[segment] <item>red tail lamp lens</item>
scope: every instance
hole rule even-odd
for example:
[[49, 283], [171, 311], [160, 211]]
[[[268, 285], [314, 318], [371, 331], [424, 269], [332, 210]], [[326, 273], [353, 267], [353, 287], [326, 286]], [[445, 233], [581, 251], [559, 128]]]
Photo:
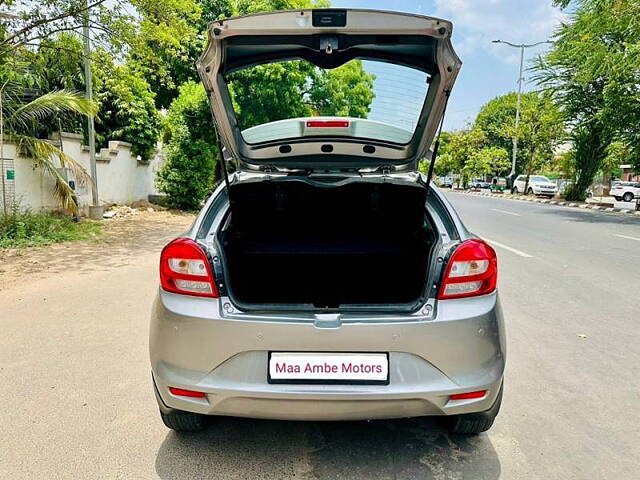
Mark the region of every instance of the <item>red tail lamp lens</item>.
[[482, 390], [478, 391], [464, 393], [456, 394], [450, 396], [450, 400], [456, 400], [475, 399], [484, 397], [487, 393], [487, 391], [485, 390]]
[[201, 392], [183, 389], [171, 387], [169, 387], [169, 389], [170, 393], [177, 396], [181, 396], [195, 398], [204, 398], [206, 393], [202, 392]]
[[459, 245], [451, 257], [445, 271], [442, 284], [438, 296], [439, 300], [470, 297], [488, 294], [496, 290], [497, 278], [497, 259], [494, 249], [482, 240], [476, 239], [469, 239]]
[[182, 294], [215, 298], [219, 296], [210, 264], [204, 251], [195, 241], [187, 238], [177, 238], [170, 243], [162, 250], [160, 261], [160, 278], [162, 287], [165, 291]]

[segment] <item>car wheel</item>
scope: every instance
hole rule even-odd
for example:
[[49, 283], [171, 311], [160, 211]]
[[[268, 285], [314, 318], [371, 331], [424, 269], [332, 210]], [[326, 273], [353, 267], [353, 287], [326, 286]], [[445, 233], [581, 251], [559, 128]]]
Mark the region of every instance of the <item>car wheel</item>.
[[449, 423], [448, 428], [451, 433], [465, 435], [476, 435], [490, 429], [499, 412], [501, 404], [503, 388], [501, 385], [497, 398], [493, 405], [488, 411], [478, 413], [457, 415], [448, 418]]
[[527, 192], [529, 195], [533, 195], [534, 193], [532, 188], [530, 186], [527, 191]]
[[512, 193], [517, 194], [519, 193], [518, 188], [514, 186], [513, 189]]
[[618, 196], [613, 197], [615, 198], [615, 200], [619, 202], [622, 201], [622, 197]]
[[626, 202], [630, 202], [632, 201], [634, 197], [633, 193], [629, 192], [628, 192], [623, 195], [623, 200]]
[[166, 427], [178, 432], [191, 432], [200, 431], [206, 428], [209, 423], [209, 417], [205, 415], [189, 412], [175, 410], [168, 413], [160, 412], [162, 420]]

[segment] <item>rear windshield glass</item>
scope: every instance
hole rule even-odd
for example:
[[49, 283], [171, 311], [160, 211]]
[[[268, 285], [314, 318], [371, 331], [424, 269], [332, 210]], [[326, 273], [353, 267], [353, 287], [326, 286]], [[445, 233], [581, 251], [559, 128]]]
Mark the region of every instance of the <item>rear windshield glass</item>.
[[369, 60], [352, 60], [335, 69], [323, 69], [303, 60], [292, 60], [254, 66], [227, 74], [226, 79], [235, 112], [245, 143], [257, 143], [303, 137], [324, 136], [342, 136], [405, 144], [409, 142], [415, 130], [428, 90], [428, 75], [422, 71], [394, 64]]

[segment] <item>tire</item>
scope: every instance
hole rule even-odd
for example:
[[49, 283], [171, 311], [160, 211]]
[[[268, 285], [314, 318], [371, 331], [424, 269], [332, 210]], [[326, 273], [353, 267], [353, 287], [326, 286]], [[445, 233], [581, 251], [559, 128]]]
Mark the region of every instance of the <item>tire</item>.
[[514, 186], [512, 192], [512, 193], [517, 194], [519, 194], [518, 188]]
[[498, 395], [494, 404], [488, 411], [484, 412], [458, 415], [448, 418], [448, 429], [452, 434], [467, 435], [476, 435], [489, 430], [492, 426], [499, 412], [502, 399], [503, 387], [501, 386]]
[[622, 197], [618, 196], [613, 197], [615, 198], [615, 200], [619, 202], [622, 201]]
[[194, 432], [204, 430], [209, 424], [209, 418], [205, 415], [189, 412], [175, 410], [169, 413], [160, 412], [161, 418], [166, 427], [177, 432]]
[[527, 192], [529, 195], [533, 195], [534, 193], [532, 188], [530, 186], [527, 191]]
[[631, 202], [634, 198], [634, 194], [630, 192], [628, 192], [624, 194], [622, 198], [623, 198], [623, 201], [627, 202]]

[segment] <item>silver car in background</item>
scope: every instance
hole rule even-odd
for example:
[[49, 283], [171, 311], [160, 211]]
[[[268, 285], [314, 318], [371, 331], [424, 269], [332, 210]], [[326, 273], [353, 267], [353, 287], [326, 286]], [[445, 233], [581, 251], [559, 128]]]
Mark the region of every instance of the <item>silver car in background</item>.
[[[423, 16], [363, 10], [320, 9], [268, 13], [215, 22], [209, 29], [209, 44], [198, 65], [228, 162], [236, 167], [209, 199], [189, 231], [163, 248], [160, 260], [160, 287], [151, 318], [150, 353], [153, 383], [162, 419], [168, 427], [182, 432], [203, 429], [214, 415], [291, 420], [351, 420], [431, 416], [442, 416], [455, 433], [475, 434], [490, 428], [500, 408], [505, 360], [505, 336], [497, 288], [497, 259], [493, 248], [468, 232], [445, 197], [417, 169], [419, 159], [427, 158], [461, 63], [451, 47], [451, 22]], [[233, 83], [235, 72], [292, 59], [330, 70], [352, 62], [379, 62], [381, 75], [389, 68], [399, 68], [407, 82], [419, 77], [423, 90], [412, 122], [403, 123], [391, 114], [382, 119], [373, 107], [368, 117], [325, 115], [280, 119], [256, 125], [239, 125]]]

